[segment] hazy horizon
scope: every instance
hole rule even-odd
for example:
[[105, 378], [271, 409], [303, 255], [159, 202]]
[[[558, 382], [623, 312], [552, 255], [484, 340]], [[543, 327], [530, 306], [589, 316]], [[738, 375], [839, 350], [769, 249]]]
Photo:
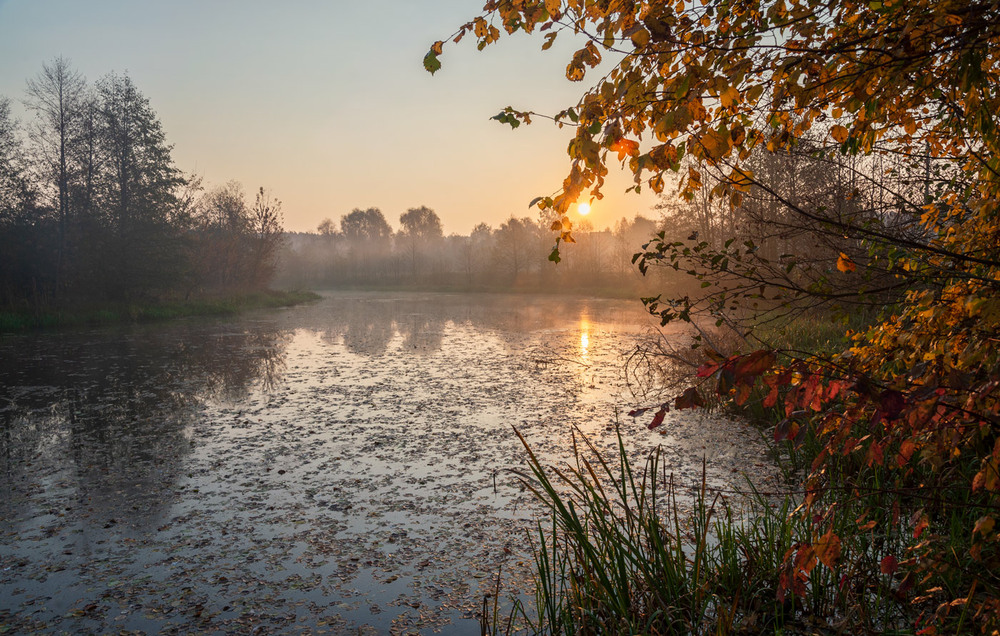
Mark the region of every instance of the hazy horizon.
[[[505, 47], [477, 52], [472, 40], [446, 45], [442, 69], [433, 77], [422, 69], [421, 60], [432, 41], [447, 38], [457, 27], [480, 12], [482, 0], [452, 0], [429, 7], [397, 0], [342, 6], [310, 1], [278, 5], [264, 2], [215, 2], [206, 5], [188, 0], [160, 5], [111, 0], [92, 2], [0, 0], [0, 95], [11, 98], [16, 115], [26, 124], [32, 117], [22, 106], [25, 83], [56, 57], [63, 56], [91, 83], [111, 71], [128, 73], [161, 119], [178, 169], [203, 177], [209, 187], [236, 179], [250, 192], [263, 185], [282, 201], [286, 230], [312, 232], [325, 217], [335, 221], [355, 208], [379, 207], [391, 222], [407, 209], [423, 205], [436, 210], [448, 232], [466, 234], [481, 221], [495, 227], [511, 216], [538, 217], [529, 200], [557, 190], [568, 166], [565, 148], [571, 133], [542, 122], [513, 131], [489, 119], [506, 105], [550, 113], [573, 102], [585, 85], [568, 83], [564, 76], [569, 40], [560, 38], [552, 50], [539, 54], [538, 43], [517, 36]], [[604, 194], [588, 218], [598, 230], [635, 214], [647, 214], [656, 197], [623, 193], [632, 180], [613, 170]]]

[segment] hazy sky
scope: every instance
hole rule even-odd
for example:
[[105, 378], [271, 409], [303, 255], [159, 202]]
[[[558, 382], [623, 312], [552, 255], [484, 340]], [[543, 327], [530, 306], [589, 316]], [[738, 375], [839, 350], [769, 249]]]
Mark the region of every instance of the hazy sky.
[[[0, 0], [0, 94], [20, 102], [27, 79], [38, 74], [43, 63], [63, 55], [91, 82], [112, 70], [129, 74], [161, 118], [178, 168], [203, 176], [209, 185], [238, 179], [250, 192], [263, 185], [282, 201], [287, 230], [311, 231], [326, 216], [336, 221], [354, 207], [380, 207], [394, 228], [405, 209], [426, 204], [439, 214], [447, 232], [467, 233], [478, 221], [495, 226], [511, 215], [537, 217], [528, 201], [557, 190], [568, 168], [565, 149], [572, 132], [540, 122], [514, 131], [489, 119], [505, 106], [553, 113], [574, 102], [585, 86], [565, 81], [564, 70], [572, 49], [568, 40], [542, 53], [541, 41], [519, 36], [478, 53], [473, 39], [445, 46], [442, 69], [433, 77], [422, 69], [422, 59], [432, 41], [444, 39], [481, 10], [482, 0], [161, 0]], [[649, 210], [655, 198], [622, 193], [632, 182], [626, 174], [613, 174], [604, 198], [589, 217], [598, 228]], [[18, 108], [22, 120], [31, 116]]]

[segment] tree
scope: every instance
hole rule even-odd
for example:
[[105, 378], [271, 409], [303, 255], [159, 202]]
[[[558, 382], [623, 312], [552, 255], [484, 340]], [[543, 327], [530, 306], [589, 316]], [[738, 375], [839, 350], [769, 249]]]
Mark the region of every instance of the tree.
[[[758, 214], [768, 230], [789, 222], [858, 247], [857, 253], [838, 247], [823, 254], [826, 270], [814, 278], [798, 257], [786, 261], [787, 277], [753, 239], [713, 246], [697, 236], [675, 241], [661, 233], [645, 246], [638, 263], [643, 270], [663, 266], [700, 275], [717, 296], [706, 308], [720, 318], [751, 301], [769, 307], [856, 297], [860, 288], [837, 290], [838, 277], [872, 277], [861, 291], [878, 294], [885, 276], [902, 295], [888, 297], [885, 316], [836, 360], [780, 358], [765, 350], [709, 360], [699, 375], [718, 380], [717, 393], [743, 404], [757, 387], [768, 391], [762, 405], [797, 415], [774, 432], [777, 439], [794, 439], [793, 430], [814, 430], [822, 449], [805, 484], [814, 537], [804, 537], [791, 552], [780, 590], [801, 595], [818, 552], [824, 567], [836, 568], [828, 547], [842, 544], [827, 525], [838, 504], [837, 493], [826, 490], [833, 466], [851, 465], [850, 486], [875, 473], [898, 493], [914, 487], [934, 493], [934, 500], [905, 499], [913, 509], [910, 572], [892, 592], [904, 597], [916, 578], [934, 617], [947, 631], [974, 628], [954, 617], [954, 607], [985, 633], [1000, 625], [1000, 524], [995, 523], [1000, 499], [1000, 356], [995, 338], [1000, 329], [1000, 155], [995, 118], [1000, 108], [1000, 7], [989, 1], [742, 0], [694, 3], [569, 0], [510, 2], [488, 1], [483, 14], [458, 29], [455, 41], [472, 32], [482, 48], [518, 31], [544, 34], [546, 49], [559, 36], [579, 35], [581, 44], [565, 69], [569, 81], [581, 81], [608, 56], [615, 61], [575, 104], [552, 116], [558, 124], [576, 127], [568, 149], [570, 168], [558, 194], [537, 199], [551, 217], [557, 245], [573, 237], [566, 210], [586, 192], [599, 199], [609, 165], [619, 161], [636, 178], [634, 188], [661, 192], [674, 180], [683, 199], [691, 200], [707, 190], [711, 201]], [[850, 168], [856, 185], [841, 190], [852, 197], [870, 187], [861, 209], [796, 199], [782, 186], [780, 157], [805, 150], [818, 159], [866, 158]], [[664, 321], [693, 319], [698, 299], [652, 297], [647, 306]], [[515, 127], [536, 115], [507, 108], [496, 118]], [[882, 573], [852, 573], [840, 589], [895, 571], [884, 566]], [[433, 43], [424, 67], [436, 71], [445, 43]], [[677, 403], [688, 407], [702, 401], [694, 388]]]
[[377, 208], [370, 208], [363, 210], [356, 207], [353, 211], [342, 217], [340, 223], [342, 232], [347, 239], [354, 241], [385, 241], [391, 237], [392, 231], [382, 212]]
[[197, 218], [197, 224], [200, 246], [195, 252], [197, 278], [205, 284], [221, 289], [231, 289], [243, 284], [243, 260], [245, 256], [244, 238], [250, 229], [246, 199], [242, 185], [236, 181], [230, 181], [207, 192], [200, 202]]
[[400, 214], [400, 228], [398, 235], [401, 243], [405, 245], [409, 257], [411, 274], [416, 276], [418, 269], [418, 262], [421, 258], [423, 253], [432, 243], [441, 239], [443, 235], [442, 224], [437, 214], [425, 205], [417, 208], [410, 208], [407, 212]]
[[167, 143], [160, 123], [148, 102], [128, 76], [111, 73], [98, 81], [97, 87], [100, 117], [100, 142], [106, 160], [103, 173], [102, 196], [106, 218], [114, 233], [111, 249], [114, 262], [107, 265], [116, 269], [119, 275], [111, 279], [112, 287], [109, 291], [114, 296], [122, 297], [168, 285], [173, 275], [171, 263], [181, 263], [179, 238], [170, 216], [176, 204], [176, 189], [185, 182], [171, 160], [171, 147]]
[[527, 217], [518, 218], [512, 216], [497, 229], [494, 234], [495, 243], [494, 256], [498, 264], [498, 268], [506, 272], [510, 281], [516, 282], [522, 274], [537, 266], [540, 260], [538, 256], [544, 248], [539, 244], [539, 234], [537, 224]]
[[253, 287], [260, 288], [264, 287], [274, 274], [278, 251], [281, 245], [283, 230], [282, 223], [281, 202], [275, 199], [261, 186], [256, 195], [254, 204], [250, 211], [249, 220], [251, 265], [248, 280]]
[[385, 267], [384, 259], [378, 257], [388, 254], [392, 231], [382, 212], [377, 208], [360, 209], [356, 208], [340, 219], [341, 232], [348, 243], [351, 254], [350, 266], [354, 280], [370, 280], [379, 273], [373, 270], [378, 267]]
[[52, 229], [44, 210], [37, 205], [39, 195], [30, 178], [16, 121], [12, 118], [9, 99], [0, 96], [0, 304], [7, 306], [38, 293], [39, 285], [44, 291], [50, 278], [51, 269], [47, 260], [52, 255], [41, 231], [47, 233]]
[[319, 223], [317, 227], [317, 231], [320, 235], [329, 237], [336, 234], [336, 227], [333, 221], [329, 218], [325, 218]]
[[71, 185], [78, 175], [72, 160], [77, 154], [75, 147], [81, 138], [86, 88], [85, 81], [79, 73], [73, 70], [66, 58], [58, 57], [50, 64], [43, 64], [42, 70], [36, 78], [28, 80], [26, 106], [36, 114], [36, 124], [30, 134], [39, 158], [43, 173], [50, 184], [58, 213], [58, 252], [56, 268], [57, 279], [56, 290], [58, 294], [59, 279], [64, 268], [67, 248], [67, 227], [70, 219]]

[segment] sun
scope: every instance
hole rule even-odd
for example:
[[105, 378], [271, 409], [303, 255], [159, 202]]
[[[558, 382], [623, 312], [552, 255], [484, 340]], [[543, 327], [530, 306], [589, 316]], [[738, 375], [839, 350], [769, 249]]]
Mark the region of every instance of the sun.
[[585, 216], [589, 214], [591, 210], [591, 206], [587, 203], [580, 203], [578, 206], [578, 212], [581, 216]]

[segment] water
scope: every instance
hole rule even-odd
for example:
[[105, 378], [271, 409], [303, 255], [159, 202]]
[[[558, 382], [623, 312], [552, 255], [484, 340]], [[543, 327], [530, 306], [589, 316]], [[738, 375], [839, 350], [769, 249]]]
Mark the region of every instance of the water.
[[582, 431], [601, 448], [612, 449], [618, 420], [636, 458], [662, 442], [677, 478], [699, 483], [702, 457], [708, 458], [711, 483], [729, 484], [737, 470], [765, 463], [754, 433], [737, 424], [697, 415], [675, 416], [657, 433], [621, 414], [636, 404], [623, 382], [622, 357], [649, 328], [639, 303], [622, 301], [479, 295], [336, 293], [312, 305], [221, 320], [184, 320], [162, 324], [2, 337], [0, 346], [0, 625], [16, 631], [68, 632], [449, 633], [475, 633], [477, 611], [501, 567], [505, 589], [525, 589], [531, 574], [525, 532], [541, 512], [510, 471], [524, 465], [525, 454], [511, 427], [517, 427], [546, 462], [568, 461], [572, 430]]

